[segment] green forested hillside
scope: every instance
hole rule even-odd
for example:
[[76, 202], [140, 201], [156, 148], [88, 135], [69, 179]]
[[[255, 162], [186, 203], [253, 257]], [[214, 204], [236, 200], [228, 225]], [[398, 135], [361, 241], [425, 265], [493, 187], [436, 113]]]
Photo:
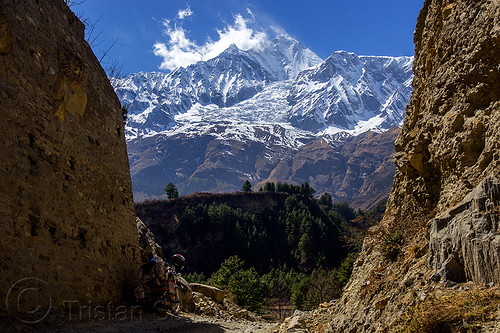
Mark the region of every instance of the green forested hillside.
[[318, 199], [313, 198], [314, 190], [306, 183], [299, 185], [269, 183], [258, 192], [226, 194], [200, 194], [167, 201], [147, 202], [136, 206], [136, 212], [149, 226], [167, 255], [179, 252], [187, 258], [186, 271], [189, 278], [200, 281], [212, 276], [211, 283], [227, 289], [228, 278], [213, 278], [220, 275], [221, 265], [231, 265], [225, 271], [253, 269], [252, 274], [258, 274], [270, 299], [278, 287], [298, 308], [315, 303], [323, 299], [307, 299], [308, 290], [312, 282], [330, 283], [332, 297], [339, 292], [350, 272], [353, 260], [366, 230], [376, 219], [376, 214], [355, 211], [346, 204], [333, 204], [329, 194], [324, 194]]

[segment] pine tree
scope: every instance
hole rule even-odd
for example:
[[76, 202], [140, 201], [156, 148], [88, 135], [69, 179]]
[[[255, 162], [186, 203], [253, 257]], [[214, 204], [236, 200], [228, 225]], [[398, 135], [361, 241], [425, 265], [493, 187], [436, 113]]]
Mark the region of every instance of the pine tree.
[[173, 183], [168, 183], [164, 189], [164, 190], [166, 193], [169, 200], [178, 198], [178, 191], [176, 187]]
[[331, 209], [333, 205], [332, 201], [332, 197], [329, 193], [325, 192], [319, 199], [318, 203], [323, 206], [327, 209]]
[[276, 191], [275, 184], [274, 182], [266, 182], [264, 186], [263, 190], [269, 192], [274, 192]]
[[315, 191], [309, 184], [310, 183], [306, 182], [300, 185], [299, 193], [303, 196], [307, 198], [312, 198]]
[[246, 193], [250, 193], [252, 191], [252, 187], [250, 181], [248, 180], [246, 180], [243, 185], [242, 184], [241, 190]]

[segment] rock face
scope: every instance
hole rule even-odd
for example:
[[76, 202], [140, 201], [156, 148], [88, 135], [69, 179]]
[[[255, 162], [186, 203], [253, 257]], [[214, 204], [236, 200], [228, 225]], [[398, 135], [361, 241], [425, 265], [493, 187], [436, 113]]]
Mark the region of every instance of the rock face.
[[163, 258], [163, 252], [161, 247], [157, 244], [155, 240], [154, 235], [142, 221], [136, 216], [137, 229], [138, 233], [138, 239], [140, 250], [141, 260], [143, 263], [148, 262], [153, 258], [157, 260]]
[[[499, 243], [498, 222], [499, 218], [498, 183], [500, 171], [500, 3], [496, 1], [468, 1], [426, 0], [419, 16], [415, 33], [414, 91], [407, 110], [402, 130], [396, 142], [396, 174], [385, 217], [364, 242], [363, 250], [355, 264], [353, 275], [341, 299], [335, 304], [331, 332], [373, 332], [390, 328], [407, 307], [416, 305], [440, 289], [445, 293], [450, 291], [437, 281], [440, 276], [455, 282], [485, 283], [498, 282], [499, 262]], [[399, 255], [394, 261], [384, 260], [381, 245], [396, 230], [404, 236]]]
[[498, 1], [426, 1], [419, 18], [415, 35], [416, 52], [414, 90], [403, 126], [402, 132], [395, 144], [398, 173], [395, 179], [393, 202], [404, 198], [406, 203], [401, 210], [407, 212], [418, 208], [427, 214], [433, 210], [442, 211], [457, 204], [474, 188], [493, 171], [498, 175], [500, 156], [499, 148], [500, 92], [500, 22]]
[[[122, 299], [127, 287], [136, 278], [139, 256], [130, 178], [120, 104], [102, 68], [84, 38], [84, 26], [62, 0], [44, 0], [0, 1], [0, 107], [2, 120], [0, 124], [0, 219], [2, 231], [0, 238], [0, 298], [4, 299], [11, 286], [20, 279], [29, 278], [43, 286], [47, 301], [51, 300], [51, 307], [62, 307], [65, 301], [77, 301], [72, 305], [101, 304]], [[29, 279], [11, 288], [7, 305], [9, 311], [32, 309], [39, 305], [37, 297], [21, 297], [21, 305], [15, 306], [16, 294]]]
[[500, 182], [492, 176], [484, 180], [470, 193], [464, 199], [460, 204], [450, 209], [443, 214], [433, 219], [431, 228], [429, 250], [429, 263], [432, 269], [440, 270], [436, 276], [455, 282], [473, 281], [485, 284], [493, 283], [500, 284], [500, 215], [498, 209], [500, 205]]

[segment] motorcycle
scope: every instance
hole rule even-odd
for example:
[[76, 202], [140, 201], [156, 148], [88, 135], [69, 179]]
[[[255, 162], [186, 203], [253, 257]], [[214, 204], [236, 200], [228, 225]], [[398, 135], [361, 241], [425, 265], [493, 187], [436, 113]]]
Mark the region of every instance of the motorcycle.
[[153, 308], [158, 312], [165, 312], [167, 311], [173, 314], [178, 314], [181, 309], [181, 297], [179, 287], [177, 283], [177, 273], [173, 269], [169, 267], [167, 274], [168, 278], [164, 284], [162, 284], [153, 290], [153, 301], [156, 297], [156, 300], [153, 304]]
[[175, 268], [181, 269], [185, 259], [180, 255], [174, 255], [172, 258], [173, 265], [168, 266], [162, 261], [153, 260], [149, 263], [142, 266], [139, 275], [141, 285], [134, 290], [135, 298], [138, 303], [150, 308], [155, 312], [164, 313], [168, 312], [174, 315], [178, 314], [182, 307], [182, 300], [179, 280], [180, 274], [176, 272]]

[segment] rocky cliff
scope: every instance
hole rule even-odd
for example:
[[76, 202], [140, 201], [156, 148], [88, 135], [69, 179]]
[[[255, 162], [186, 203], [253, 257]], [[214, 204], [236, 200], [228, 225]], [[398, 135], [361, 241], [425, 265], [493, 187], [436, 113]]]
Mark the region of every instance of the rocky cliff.
[[[353, 275], [341, 299], [327, 306], [329, 324], [327, 330], [333, 332], [372, 332], [397, 330], [412, 320], [414, 332], [459, 331], [460, 326], [487, 332], [500, 330], [498, 313], [499, 291], [493, 286], [499, 283], [500, 223], [499, 179], [500, 175], [500, 2], [496, 0], [474, 1], [426, 0], [419, 16], [414, 37], [416, 52], [414, 66], [414, 91], [407, 110], [402, 130], [395, 144], [397, 169], [385, 216], [381, 223], [364, 242], [363, 250], [355, 264]], [[484, 313], [476, 316], [473, 311], [474, 304], [481, 304]], [[460, 307], [468, 306], [469, 315], [459, 316]], [[317, 322], [308, 329], [318, 328]]]
[[[18, 1], [0, 1], [0, 107], [2, 120], [0, 124], [0, 220], [2, 228], [0, 239], [0, 295], [2, 308], [29, 321], [41, 319], [49, 308], [62, 307], [65, 301], [74, 301], [81, 305], [105, 303], [122, 299], [127, 286], [135, 277], [138, 263], [138, 246], [130, 177], [120, 104], [101, 66], [84, 39], [84, 26], [62, 0], [22, 0]], [[36, 309], [29, 318], [23, 317], [27, 310]]]

